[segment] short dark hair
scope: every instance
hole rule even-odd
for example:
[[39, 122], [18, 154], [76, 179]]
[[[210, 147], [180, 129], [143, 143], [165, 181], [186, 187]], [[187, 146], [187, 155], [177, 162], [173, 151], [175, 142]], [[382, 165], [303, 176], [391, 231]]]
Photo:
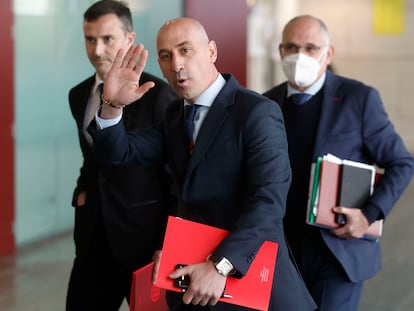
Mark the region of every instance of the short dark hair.
[[95, 21], [99, 18], [104, 15], [110, 14], [114, 14], [117, 16], [124, 26], [124, 30], [127, 32], [133, 32], [133, 25], [131, 12], [127, 4], [121, 1], [111, 0], [102, 0], [97, 2], [96, 2], [86, 10], [83, 16], [84, 17], [84, 21], [89, 22]]

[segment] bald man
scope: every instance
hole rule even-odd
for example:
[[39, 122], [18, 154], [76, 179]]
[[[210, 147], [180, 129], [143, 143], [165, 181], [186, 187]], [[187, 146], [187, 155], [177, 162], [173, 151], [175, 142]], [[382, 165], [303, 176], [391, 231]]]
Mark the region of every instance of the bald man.
[[[361, 238], [370, 224], [378, 219], [385, 219], [412, 178], [414, 164], [411, 156], [387, 116], [379, 95], [376, 90], [357, 81], [337, 76], [327, 69], [334, 55], [334, 48], [330, 45], [327, 27], [320, 19], [307, 15], [295, 17], [288, 22], [283, 31], [282, 43], [279, 48], [283, 68], [288, 80], [263, 94], [277, 102], [282, 109], [285, 121], [289, 150], [289, 155], [293, 178], [287, 200], [287, 209], [284, 221], [285, 231], [294, 255], [308, 288], [316, 302], [320, 311], [344, 311], [357, 310], [364, 280], [373, 277], [380, 269], [380, 243]], [[322, 229], [305, 224], [311, 164], [317, 157], [330, 153], [342, 158], [376, 165], [385, 169], [385, 173], [379, 181], [371, 198], [360, 208], [334, 206], [334, 212], [346, 215], [347, 223], [335, 230]], [[297, 97], [303, 98], [303, 102], [298, 102]]]
[[[177, 271], [171, 271], [172, 280], [183, 274], [191, 276], [190, 286], [184, 294], [168, 293], [168, 300], [171, 310], [250, 310], [245, 308], [217, 301], [224, 290], [227, 278], [242, 278], [246, 273], [259, 248], [266, 239], [280, 243], [269, 311], [314, 310], [315, 305], [289, 255], [283, 231], [283, 219], [285, 211], [285, 202], [291, 178], [286, 138], [282, 114], [278, 106], [267, 98], [240, 86], [232, 75], [219, 72], [215, 65], [218, 54], [216, 43], [209, 38], [203, 26], [192, 18], [178, 18], [168, 22], [161, 27], [157, 39], [158, 61], [163, 75], [181, 98], [168, 107], [163, 124], [158, 128], [129, 133], [117, 121], [122, 115], [122, 108], [138, 98], [154, 85], [149, 82], [140, 86], [136, 84], [145, 65], [147, 53], [141, 45], [130, 49], [124, 59], [120, 56], [109, 74], [105, 84], [104, 96], [107, 103], [98, 113], [97, 122], [92, 122], [89, 130], [94, 139], [95, 150], [105, 162], [147, 164], [166, 160], [174, 177], [177, 202], [177, 216], [229, 230], [230, 234], [220, 243], [209, 258], [202, 262], [189, 265]], [[193, 149], [189, 150], [184, 129], [184, 111], [186, 106], [198, 107], [194, 117]]]

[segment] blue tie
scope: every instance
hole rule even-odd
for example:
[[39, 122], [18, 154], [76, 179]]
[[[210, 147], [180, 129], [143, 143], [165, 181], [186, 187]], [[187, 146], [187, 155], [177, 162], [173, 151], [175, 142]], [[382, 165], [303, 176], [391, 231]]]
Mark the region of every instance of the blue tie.
[[294, 93], [296, 94], [292, 94], [291, 97], [293, 102], [298, 105], [301, 105], [308, 101], [312, 96], [312, 95], [304, 93]]
[[190, 152], [191, 152], [194, 144], [193, 136], [194, 128], [194, 119], [196, 115], [197, 111], [197, 109], [201, 106], [199, 105], [192, 104], [190, 105], [186, 105], [185, 108], [185, 118], [184, 122], [186, 137]]

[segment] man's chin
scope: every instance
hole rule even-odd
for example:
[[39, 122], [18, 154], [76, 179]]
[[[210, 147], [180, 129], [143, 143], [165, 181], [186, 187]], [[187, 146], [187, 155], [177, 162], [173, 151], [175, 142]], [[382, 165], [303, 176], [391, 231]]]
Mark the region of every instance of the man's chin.
[[104, 79], [107, 75], [109, 71], [109, 70], [106, 65], [105, 67], [103, 66], [95, 66], [96, 71], [101, 78]]

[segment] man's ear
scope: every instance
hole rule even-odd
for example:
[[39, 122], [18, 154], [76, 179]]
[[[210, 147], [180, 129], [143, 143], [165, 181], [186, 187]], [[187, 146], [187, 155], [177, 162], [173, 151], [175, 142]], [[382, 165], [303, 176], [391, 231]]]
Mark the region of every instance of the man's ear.
[[335, 48], [333, 46], [329, 46], [328, 49], [326, 58], [327, 64], [330, 64], [335, 52]]
[[282, 44], [279, 44], [278, 49], [280, 57], [280, 59], [283, 59], [283, 57]]
[[217, 58], [217, 47], [215, 41], [211, 40], [210, 40], [208, 44], [209, 51], [210, 55], [211, 62], [214, 63], [216, 62]]
[[128, 44], [129, 46], [132, 45], [135, 41], [136, 37], [136, 33], [134, 32], [129, 32], [127, 35]]

